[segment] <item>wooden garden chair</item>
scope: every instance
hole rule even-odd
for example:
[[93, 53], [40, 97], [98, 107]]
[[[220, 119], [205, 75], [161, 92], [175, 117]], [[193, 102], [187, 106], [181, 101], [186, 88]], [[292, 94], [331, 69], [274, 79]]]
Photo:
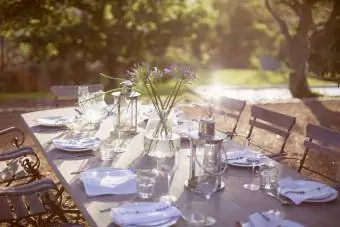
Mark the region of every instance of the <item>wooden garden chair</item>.
[[[50, 87], [50, 89], [54, 96], [54, 102], [56, 107], [59, 107], [61, 104], [70, 103], [70, 105], [75, 105], [73, 104], [77, 101], [78, 95], [78, 85], [55, 85]], [[90, 84], [86, 85], [80, 85], [83, 86], [88, 86], [89, 90], [90, 93], [95, 92], [97, 92], [101, 90], [104, 90], [104, 86], [101, 84]]]
[[61, 207], [62, 197], [56, 196], [60, 191], [51, 179], [44, 178], [27, 184], [10, 187], [6, 187], [0, 188], [0, 223], [5, 223], [11, 226], [56, 226], [60, 222], [67, 223], [67, 220]]
[[40, 178], [41, 176], [38, 170], [40, 165], [40, 161], [37, 155], [31, 147], [19, 147], [24, 143], [25, 139], [24, 133], [19, 129], [15, 127], [12, 127], [1, 130], [0, 133], [2, 144], [0, 156], [0, 185], [8, 186], [15, 182], [18, 184], [21, 184], [33, 181]]
[[[292, 128], [296, 122], [296, 118], [260, 107], [255, 105], [251, 106], [251, 119], [249, 120], [250, 128], [246, 135], [234, 134], [237, 136], [241, 136], [245, 137], [247, 146], [254, 146], [262, 151], [272, 157], [278, 156], [278, 157], [286, 155], [284, 151], [285, 146], [290, 134]], [[278, 138], [279, 149], [276, 151], [267, 148], [260, 144], [267, 138], [261, 136], [256, 142], [253, 137], [257, 130], [264, 132], [269, 135], [273, 135]]]
[[[313, 168], [306, 163], [307, 158], [311, 155], [311, 153], [318, 155], [325, 155], [335, 159], [340, 160], [340, 132], [331, 129], [316, 125], [312, 124], [308, 124], [306, 128], [306, 137], [304, 142], [305, 150], [298, 169], [300, 173], [303, 169], [318, 175], [338, 184], [339, 187], [340, 180], [340, 176], [331, 177], [322, 171], [322, 169], [316, 170], [318, 169]], [[311, 162], [318, 162], [319, 160], [314, 158]], [[338, 165], [338, 174], [340, 167]], [[327, 165], [326, 163], [322, 163], [320, 164]]]
[[222, 97], [213, 102], [213, 110], [214, 114], [220, 114], [224, 116], [224, 121], [225, 119], [228, 129], [226, 130], [219, 130], [221, 131], [227, 135], [231, 140], [236, 133], [236, 129], [241, 115], [245, 107], [246, 103], [246, 101], [225, 97]]

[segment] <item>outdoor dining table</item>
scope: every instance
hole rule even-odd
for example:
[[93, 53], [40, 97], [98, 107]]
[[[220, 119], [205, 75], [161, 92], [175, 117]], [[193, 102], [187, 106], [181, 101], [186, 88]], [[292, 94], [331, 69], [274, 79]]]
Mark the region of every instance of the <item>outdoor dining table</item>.
[[[187, 146], [179, 151], [180, 158], [180, 164], [174, 177], [172, 193], [179, 199], [176, 203], [179, 207], [191, 208], [197, 211], [214, 216], [217, 221], [216, 226], [226, 227], [229, 226], [237, 226], [237, 221], [246, 221], [249, 215], [255, 212], [277, 209], [283, 211], [288, 219], [298, 222], [306, 226], [324, 227], [329, 226], [340, 226], [340, 203], [339, 198], [333, 201], [325, 203], [303, 203], [299, 205], [282, 205], [279, 200], [269, 196], [261, 191], [249, 191], [244, 189], [242, 185], [251, 181], [251, 170], [247, 168], [228, 167], [222, 177], [226, 187], [213, 195], [209, 203], [205, 201], [203, 197], [187, 190], [184, 187], [184, 183], [188, 176], [189, 168], [189, 150]], [[79, 178], [79, 174], [71, 174], [71, 173], [89, 168], [102, 167], [106, 167], [127, 168], [136, 159], [142, 154], [143, 142], [143, 131], [141, 128], [138, 133], [132, 137], [127, 147], [127, 151], [116, 155], [112, 160], [102, 161], [98, 151], [84, 155], [71, 154], [54, 148], [50, 140], [59, 137], [71, 132], [67, 131], [57, 131], [41, 130], [37, 125], [35, 119], [43, 117], [54, 116], [73, 116], [77, 114], [74, 107], [69, 107], [26, 113], [22, 114], [23, 119], [44, 156], [63, 186], [71, 196], [78, 209], [79, 209], [90, 226], [116, 226], [112, 221], [110, 212], [104, 212], [109, 209], [125, 202], [132, 202], [136, 196], [126, 195], [108, 195], [88, 197]], [[102, 121], [100, 128], [94, 135], [100, 138], [104, 139], [110, 136], [110, 132], [113, 126], [113, 119], [109, 117]], [[283, 165], [278, 164], [280, 171], [280, 178], [289, 176], [295, 179], [299, 179], [303, 178], [297, 171]], [[180, 220], [175, 226], [189, 226], [184, 220]]]

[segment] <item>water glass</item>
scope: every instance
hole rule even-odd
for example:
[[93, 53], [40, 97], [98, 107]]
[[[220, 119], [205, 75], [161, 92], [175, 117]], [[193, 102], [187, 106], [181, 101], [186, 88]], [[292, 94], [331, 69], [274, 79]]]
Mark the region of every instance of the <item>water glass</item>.
[[275, 188], [276, 188], [277, 184], [278, 176], [278, 168], [275, 162], [268, 162], [268, 163], [261, 164], [259, 168], [260, 180], [260, 185], [261, 189], [267, 190], [271, 190]]
[[149, 199], [153, 197], [156, 180], [156, 174], [153, 173], [152, 170], [137, 170], [137, 194], [139, 198], [144, 199]]
[[79, 86], [78, 89], [78, 103], [79, 107], [82, 112], [85, 112], [86, 108], [86, 101], [88, 98], [89, 93], [89, 89], [88, 86]]
[[100, 150], [101, 160], [105, 161], [112, 160], [113, 160], [115, 155], [114, 151], [115, 147], [109, 142], [111, 141], [107, 141], [105, 140], [103, 141], [102, 141]]

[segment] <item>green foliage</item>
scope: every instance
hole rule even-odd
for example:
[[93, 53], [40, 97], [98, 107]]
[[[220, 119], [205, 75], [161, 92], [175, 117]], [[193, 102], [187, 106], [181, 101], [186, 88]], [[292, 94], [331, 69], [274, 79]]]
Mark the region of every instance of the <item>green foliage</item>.
[[[155, 62], [159, 65], [167, 65], [167, 48], [171, 45], [175, 47], [182, 45], [183, 40], [191, 41], [196, 39], [202, 41], [203, 38], [196, 35], [211, 28], [214, 20], [214, 16], [206, 1], [198, 1], [189, 7], [187, 1], [177, 0], [164, 0], [160, 1], [148, 0], [102, 0], [98, 1], [76, 0], [50, 1], [26, 1], [5, 1], [0, 8], [1, 33], [14, 43], [13, 47], [25, 45], [25, 60], [50, 64], [52, 82], [84, 83], [95, 77], [98, 71], [103, 71], [112, 76], [121, 74], [129, 66], [136, 62], [144, 61]], [[88, 73], [93, 65], [98, 66], [96, 71]]]

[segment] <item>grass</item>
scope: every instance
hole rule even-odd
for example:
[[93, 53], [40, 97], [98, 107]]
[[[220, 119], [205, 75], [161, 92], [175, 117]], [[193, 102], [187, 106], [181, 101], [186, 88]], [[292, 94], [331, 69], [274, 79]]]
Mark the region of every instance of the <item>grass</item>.
[[[288, 74], [279, 72], [261, 72], [257, 70], [227, 69], [222, 69], [208, 72], [202, 72], [198, 74], [198, 79], [192, 86], [197, 86], [207, 84], [216, 84], [230, 86], [241, 86], [245, 87], [249, 86], [253, 87], [276, 86], [283, 86], [288, 84]], [[54, 96], [49, 92], [27, 92], [23, 93], [17, 92], [19, 93], [0, 93], [0, 101], [11, 100], [31, 100], [38, 99], [51, 98]], [[335, 83], [313, 78], [308, 78], [309, 85], [312, 86], [333, 86], [338, 85]], [[172, 81], [159, 85], [160, 93], [166, 95], [169, 91], [169, 85], [174, 82]], [[140, 86], [138, 87], [144, 95], [146, 91]]]
[[[209, 72], [203, 72], [199, 74], [199, 79], [196, 84], [198, 85], [207, 84], [217, 84], [235, 86], [259, 86], [257, 87], [266, 86], [271, 86], [288, 85], [288, 73], [274, 72], [269, 71], [263, 72], [256, 70], [220, 69], [222, 70], [217, 70]], [[310, 86], [315, 86], [336, 85], [336, 83], [322, 80], [313, 78], [308, 78], [308, 82]]]

